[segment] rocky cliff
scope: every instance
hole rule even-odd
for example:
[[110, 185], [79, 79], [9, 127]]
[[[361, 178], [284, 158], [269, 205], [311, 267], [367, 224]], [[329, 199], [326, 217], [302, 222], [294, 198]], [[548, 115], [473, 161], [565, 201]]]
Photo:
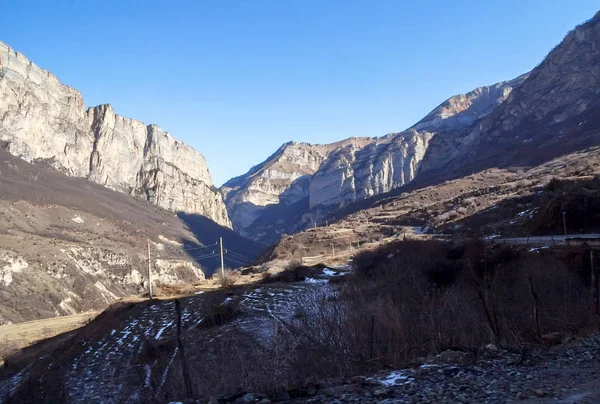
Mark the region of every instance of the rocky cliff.
[[322, 220], [332, 210], [354, 201], [385, 193], [411, 182], [423, 168], [423, 164], [427, 164], [428, 168], [441, 165], [451, 159], [461, 141], [471, 132], [476, 123], [486, 116], [507, 98], [528, 76], [524, 75], [513, 80], [492, 85], [480, 87], [468, 93], [451, 97], [432, 111], [424, 118], [407, 130], [374, 138], [352, 138], [326, 145], [316, 145], [292, 142], [285, 144], [266, 161], [252, 168], [248, 173], [227, 182], [222, 189], [235, 229], [244, 235], [267, 243], [275, 242], [281, 234], [295, 232]]
[[341, 142], [325, 145], [316, 145], [305, 143], [290, 142], [283, 145], [265, 161], [250, 169], [248, 173], [230, 180], [221, 187], [234, 228], [244, 234], [252, 234], [246, 231], [254, 221], [261, 217], [265, 208], [277, 204], [291, 206], [308, 197], [310, 193], [311, 178], [332, 151], [345, 147], [362, 147], [373, 140], [367, 138], [351, 138]]
[[146, 125], [141, 122], [117, 115], [108, 104], [86, 109], [82, 96], [78, 91], [59, 82], [56, 77], [32, 63], [26, 57], [0, 42], [0, 146], [12, 154], [30, 162], [44, 162], [72, 176], [84, 177], [104, 186], [146, 199], [167, 210], [203, 215], [224, 226], [231, 226], [221, 195], [213, 185], [204, 157], [192, 148], [175, 139], [156, 125]]
[[475, 170], [491, 166], [502, 166], [519, 164], [528, 165], [539, 163], [563, 154], [597, 144], [600, 140], [598, 132], [600, 103], [600, 12], [593, 18], [570, 32], [531, 73], [529, 77], [515, 91], [511, 92], [506, 101], [479, 122], [476, 126], [460, 143], [451, 155], [449, 169], [459, 171], [463, 168]]

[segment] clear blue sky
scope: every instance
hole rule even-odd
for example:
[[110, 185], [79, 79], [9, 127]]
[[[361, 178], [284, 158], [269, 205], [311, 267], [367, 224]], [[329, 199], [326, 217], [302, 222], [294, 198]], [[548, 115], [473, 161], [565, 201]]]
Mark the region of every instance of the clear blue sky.
[[205, 154], [217, 185], [259, 163], [284, 142], [291, 140], [324, 143], [352, 136], [377, 136], [407, 128], [448, 97], [480, 86], [512, 78], [533, 68], [576, 25], [592, 17], [599, 7], [596, 0], [417, 1], [361, 0], [258, 0], [164, 1], [146, 0], [56, 1], [0, 0], [0, 39], [81, 92], [88, 106], [110, 102], [118, 114], [158, 125]]

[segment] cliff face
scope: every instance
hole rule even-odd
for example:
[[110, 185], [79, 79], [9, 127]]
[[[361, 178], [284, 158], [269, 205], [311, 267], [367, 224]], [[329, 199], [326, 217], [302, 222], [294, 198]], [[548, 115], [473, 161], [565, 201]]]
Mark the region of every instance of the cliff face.
[[565, 38], [531, 73], [527, 80], [510, 94], [504, 103], [495, 109], [468, 134], [452, 154], [449, 168], [454, 170], [466, 166], [480, 167], [491, 164], [502, 166], [510, 164], [533, 164], [598, 143], [599, 139], [598, 132], [600, 100], [600, 12], [591, 19], [573, 30]]
[[146, 125], [141, 122], [116, 115], [109, 104], [86, 109], [82, 96], [77, 90], [60, 83], [56, 77], [35, 65], [22, 55], [0, 42], [0, 145], [12, 154], [30, 162], [44, 162], [72, 176], [84, 177], [107, 187], [146, 199], [159, 206], [170, 210], [203, 215], [224, 226], [231, 227], [226, 209], [219, 192], [214, 188], [204, 157], [192, 148], [175, 139], [155, 125]]
[[227, 182], [222, 189], [235, 229], [243, 235], [268, 243], [276, 241], [281, 234], [295, 232], [320, 221], [329, 212], [348, 203], [391, 191], [412, 181], [424, 167], [428, 169], [439, 167], [451, 159], [458, 146], [478, 122], [492, 111], [507, 98], [513, 89], [518, 87], [528, 76], [524, 75], [511, 81], [478, 88], [468, 93], [449, 98], [408, 130], [373, 138], [352, 138], [326, 145], [315, 145], [303, 143], [286, 143], [264, 162], [252, 168], [248, 173]]
[[310, 208], [335, 205], [369, 197], [378, 194], [387, 192], [392, 189], [403, 185], [411, 181], [416, 175], [432, 135], [428, 132], [418, 132], [414, 129], [396, 135], [373, 139], [369, 144], [363, 147], [349, 146], [334, 151], [313, 177], [310, 186]]
[[262, 163], [254, 167], [245, 175], [231, 179], [221, 187], [235, 230], [242, 230], [251, 225], [253, 221], [257, 219], [265, 206], [282, 202], [290, 204], [308, 196], [308, 189], [303, 179], [311, 176], [317, 170], [328, 154], [328, 148], [316, 145], [300, 144], [291, 142], [281, 146], [275, 153]]
[[266, 207], [278, 204], [286, 206], [291, 206], [310, 196], [311, 179], [313, 175], [332, 152], [346, 146], [361, 147], [372, 142], [371, 138], [351, 138], [341, 142], [325, 145], [316, 145], [305, 143], [290, 142], [283, 145], [265, 161], [254, 167], [246, 174], [232, 179], [225, 183], [221, 188], [235, 229], [245, 235], [252, 235], [247, 230], [253, 222], [262, 216]]

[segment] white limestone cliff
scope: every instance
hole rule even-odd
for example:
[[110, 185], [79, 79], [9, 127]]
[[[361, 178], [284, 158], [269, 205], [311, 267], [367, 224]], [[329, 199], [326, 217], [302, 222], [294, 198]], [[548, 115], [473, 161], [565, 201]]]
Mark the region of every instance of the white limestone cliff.
[[141, 122], [117, 115], [108, 104], [86, 109], [82, 96], [78, 91], [61, 83], [54, 75], [38, 67], [21, 54], [0, 42], [0, 147], [29, 162], [44, 162], [72, 176], [84, 177], [107, 187], [146, 199], [159, 206], [172, 211], [203, 215], [224, 226], [231, 226], [221, 195], [213, 185], [204, 157], [194, 149], [175, 139], [156, 125], [146, 125]]
[[[264, 162], [252, 168], [247, 174], [230, 180], [222, 188], [235, 230], [246, 236], [268, 242], [276, 241], [277, 234], [296, 231], [318, 219], [320, 209], [330, 210], [361, 199], [388, 192], [411, 182], [421, 170], [439, 167], [449, 160], [464, 137], [468, 135], [476, 123], [507, 99], [510, 93], [526, 79], [526, 74], [513, 80], [492, 85], [480, 87], [468, 93], [451, 97], [410, 128], [402, 132], [389, 134], [381, 137], [350, 138], [333, 144], [323, 145], [290, 142], [283, 145]], [[294, 204], [304, 199], [308, 201], [301, 206]]]

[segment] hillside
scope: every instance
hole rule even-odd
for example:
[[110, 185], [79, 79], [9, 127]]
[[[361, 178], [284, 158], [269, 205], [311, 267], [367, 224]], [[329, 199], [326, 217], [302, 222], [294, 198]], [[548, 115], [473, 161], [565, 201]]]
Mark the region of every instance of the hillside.
[[[0, 149], [0, 286], [0, 324], [15, 323], [30, 320], [100, 310], [122, 297], [147, 293], [147, 244], [150, 240], [154, 285], [202, 282], [219, 264], [217, 259], [193, 261], [200, 255], [197, 246], [213, 244], [222, 236], [226, 246], [252, 259], [261, 251], [260, 247], [200, 215], [179, 217], [144, 200], [111, 190], [84, 179], [67, 176], [41, 164], [32, 165]], [[226, 259], [227, 266], [238, 267], [237, 263]]]

